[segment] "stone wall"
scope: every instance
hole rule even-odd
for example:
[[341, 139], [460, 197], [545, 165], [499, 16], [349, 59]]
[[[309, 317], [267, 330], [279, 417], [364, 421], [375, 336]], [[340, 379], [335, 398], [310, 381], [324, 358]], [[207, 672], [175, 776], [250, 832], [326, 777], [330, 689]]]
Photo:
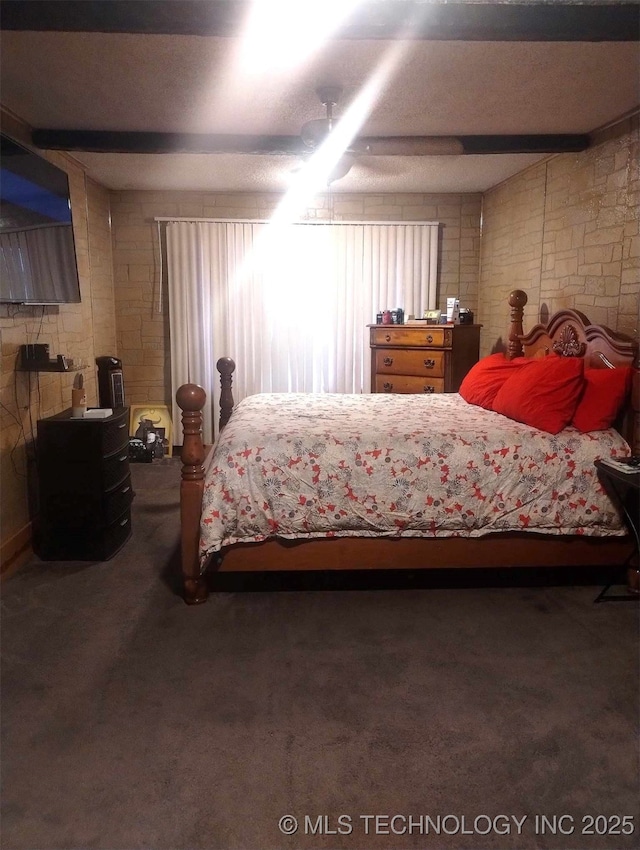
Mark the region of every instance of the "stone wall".
[[[38, 420], [57, 413], [70, 406], [74, 373], [41, 373], [16, 371], [19, 345], [36, 342], [49, 344], [51, 355], [63, 354], [88, 364], [83, 373], [89, 404], [97, 404], [94, 356], [116, 351], [115, 317], [108, 191], [87, 178], [77, 162], [61, 154], [51, 154], [46, 157], [69, 174], [73, 221], [82, 303], [56, 306], [28, 306], [0, 305], [0, 332], [2, 359], [0, 386], [1, 415], [0, 484], [2, 495], [0, 521], [3, 566], [30, 540], [30, 519], [35, 507], [35, 484], [34, 439]], [[3, 132], [26, 144], [28, 137], [27, 128], [9, 115], [2, 114]]]
[[[245, 193], [227, 194], [175, 192], [148, 192], [122, 191], [111, 194], [115, 285], [119, 355], [122, 359], [127, 396], [130, 402], [155, 402], [170, 405], [168, 298], [161, 284], [162, 265], [156, 217], [223, 218], [265, 220], [272, 215], [280, 199], [278, 195]], [[478, 274], [481, 195], [434, 195], [412, 194], [349, 195], [318, 196], [306, 211], [303, 220], [414, 221], [437, 221], [441, 223], [440, 236], [439, 299], [443, 308], [449, 295], [459, 295], [462, 304], [476, 311], [478, 300]], [[363, 317], [364, 324], [373, 318]]]
[[484, 195], [478, 318], [483, 324], [482, 351], [485, 355], [504, 341], [504, 303], [510, 291], [519, 287], [527, 292], [529, 299], [525, 312], [525, 329], [559, 309], [572, 308], [584, 312], [593, 323], [603, 323], [615, 330], [638, 337], [638, 299], [640, 288], [640, 172], [639, 122], [636, 116], [600, 134], [587, 152], [558, 155], [519, 174]]

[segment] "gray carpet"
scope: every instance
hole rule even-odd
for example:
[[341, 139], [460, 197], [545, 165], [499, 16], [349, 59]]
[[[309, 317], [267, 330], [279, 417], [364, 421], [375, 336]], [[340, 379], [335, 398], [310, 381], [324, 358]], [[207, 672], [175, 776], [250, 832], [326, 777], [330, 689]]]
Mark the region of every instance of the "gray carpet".
[[[609, 848], [639, 847], [638, 766], [638, 606], [633, 603], [592, 604], [598, 588], [589, 586], [218, 592], [204, 606], [188, 608], [175, 593], [174, 574], [178, 527], [178, 463], [167, 460], [133, 467], [135, 490], [134, 537], [112, 561], [94, 564], [33, 561], [2, 587], [2, 845], [5, 850], [62, 848], [254, 850], [464, 848]], [[280, 832], [279, 819], [287, 814], [298, 818], [298, 829], [291, 837]], [[615, 817], [631, 816], [635, 834], [627, 836]], [[539, 816], [549, 819], [544, 834]]]

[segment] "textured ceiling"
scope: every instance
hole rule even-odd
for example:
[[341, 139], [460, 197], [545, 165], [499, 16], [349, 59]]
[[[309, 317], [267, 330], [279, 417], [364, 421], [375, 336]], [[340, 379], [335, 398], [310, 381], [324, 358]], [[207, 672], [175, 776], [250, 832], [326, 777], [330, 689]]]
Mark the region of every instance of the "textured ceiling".
[[[35, 128], [251, 134], [298, 134], [304, 122], [325, 114], [315, 91], [319, 84], [339, 84], [344, 92], [336, 114], [342, 114], [368, 83], [370, 100], [358, 134], [383, 136], [588, 133], [634, 110], [640, 101], [640, 53], [636, 42], [437, 41], [421, 40], [330, 40], [295, 65], [285, 66], [284, 57], [271, 51], [260, 62], [255, 52], [243, 58], [241, 39], [210, 36], [8, 31], [2, 33], [1, 104]], [[126, 154], [73, 152], [95, 180], [110, 188], [219, 190], [224, 191], [281, 191], [287, 188], [298, 160], [294, 157], [221, 154]], [[360, 156], [348, 175], [333, 184], [334, 191], [365, 192], [410, 191], [418, 192], [483, 191], [541, 158], [538, 154], [508, 154], [479, 156], [404, 157]]]

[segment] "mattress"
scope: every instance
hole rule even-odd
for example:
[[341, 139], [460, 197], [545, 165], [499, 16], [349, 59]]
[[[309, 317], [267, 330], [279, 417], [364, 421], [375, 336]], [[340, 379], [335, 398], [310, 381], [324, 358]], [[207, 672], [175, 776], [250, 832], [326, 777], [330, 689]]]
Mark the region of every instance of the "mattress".
[[252, 396], [240, 401], [214, 447], [205, 478], [200, 549], [201, 561], [230, 544], [260, 542], [271, 538], [298, 539], [345, 536], [424, 537], [475, 537], [498, 532], [534, 532], [556, 535], [623, 535], [625, 531], [617, 511], [600, 484], [594, 465], [595, 459], [629, 455], [629, 446], [614, 429], [584, 434], [570, 427], [553, 436], [468, 403], [457, 394], [412, 395], [264, 394]]

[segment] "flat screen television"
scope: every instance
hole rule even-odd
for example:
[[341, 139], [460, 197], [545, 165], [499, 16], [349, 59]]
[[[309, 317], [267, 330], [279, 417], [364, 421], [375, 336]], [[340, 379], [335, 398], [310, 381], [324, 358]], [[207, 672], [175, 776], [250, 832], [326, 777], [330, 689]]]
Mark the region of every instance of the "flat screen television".
[[68, 178], [66, 173], [43, 158], [0, 134], [0, 302], [19, 304], [52, 304], [77, 303], [81, 300], [73, 231]]

